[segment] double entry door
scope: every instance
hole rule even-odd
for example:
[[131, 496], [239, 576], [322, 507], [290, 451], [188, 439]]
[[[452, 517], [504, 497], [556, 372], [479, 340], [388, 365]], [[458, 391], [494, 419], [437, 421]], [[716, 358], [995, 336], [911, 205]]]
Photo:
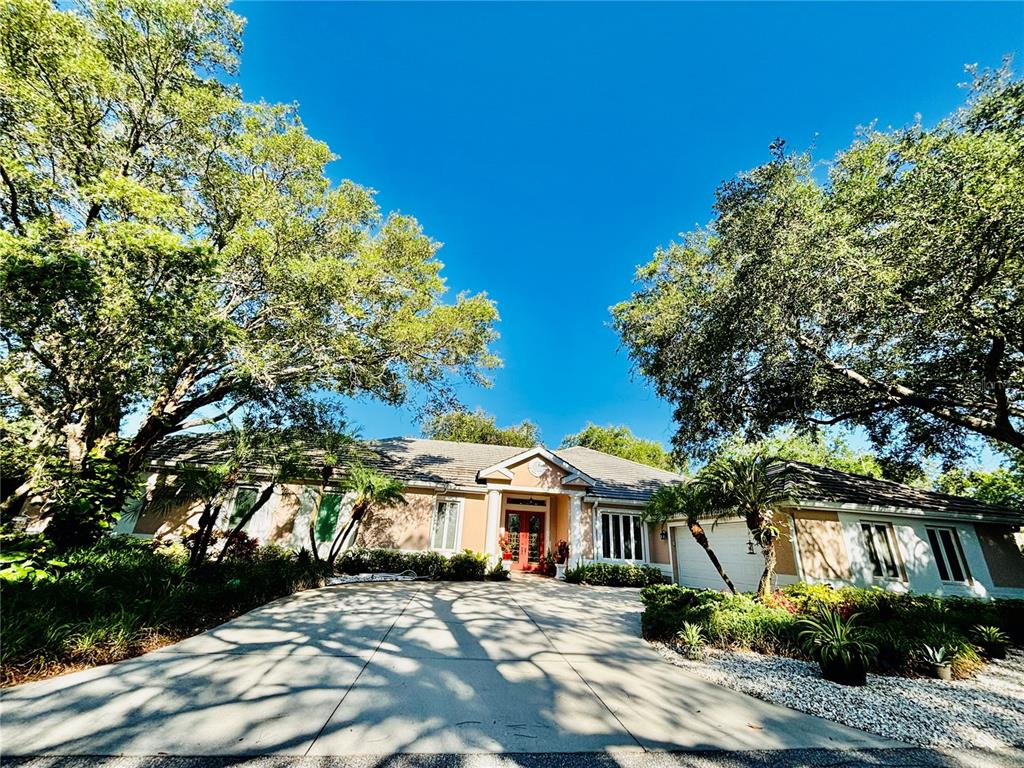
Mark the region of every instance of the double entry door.
[[532, 570], [539, 568], [545, 552], [545, 533], [546, 511], [506, 510], [505, 529], [509, 536], [511, 548], [513, 569]]

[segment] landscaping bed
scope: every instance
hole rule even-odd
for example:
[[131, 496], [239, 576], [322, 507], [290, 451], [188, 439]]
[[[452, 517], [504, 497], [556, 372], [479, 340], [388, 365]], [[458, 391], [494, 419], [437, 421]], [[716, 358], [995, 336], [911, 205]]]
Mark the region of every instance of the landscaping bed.
[[844, 619], [856, 614], [857, 634], [876, 649], [869, 661], [868, 670], [887, 674], [918, 675], [926, 672], [926, 646], [946, 649], [954, 677], [963, 678], [980, 671], [986, 659], [977, 637], [980, 627], [994, 627], [1018, 645], [1024, 638], [1024, 601], [945, 598], [848, 587], [833, 589], [825, 585], [793, 584], [774, 593], [762, 604], [750, 596], [691, 589], [672, 584], [647, 587], [640, 594], [645, 606], [642, 619], [644, 635], [650, 639], [673, 640], [686, 623], [699, 627], [707, 644], [724, 649], [746, 649], [768, 654], [809, 659], [808, 651], [800, 636], [804, 622], [824, 609], [840, 614]]
[[927, 678], [910, 679], [896, 676], [868, 674], [866, 686], [849, 687], [823, 680], [816, 664], [803, 660], [744, 651], [709, 650], [704, 661], [690, 661], [669, 643], [655, 644], [666, 659], [705, 680], [769, 701], [895, 740], [937, 749], [998, 749], [1024, 746], [1024, 653], [1012, 650], [1005, 660], [989, 663], [972, 678], [948, 682]]
[[132, 657], [203, 631], [276, 598], [325, 583], [326, 570], [305, 553], [299, 555], [275, 546], [240, 547], [221, 564], [206, 563], [191, 573], [187, 567], [187, 553], [181, 545], [161, 546], [155, 542], [127, 537], [109, 537], [61, 556], [67, 564], [54, 581], [0, 581], [0, 685], [7, 686], [64, 672]]
[[595, 586], [628, 587], [645, 587], [664, 584], [666, 580], [660, 569], [650, 566], [598, 563], [582, 563], [576, 567], [567, 570], [565, 576], [566, 583], [585, 584]]

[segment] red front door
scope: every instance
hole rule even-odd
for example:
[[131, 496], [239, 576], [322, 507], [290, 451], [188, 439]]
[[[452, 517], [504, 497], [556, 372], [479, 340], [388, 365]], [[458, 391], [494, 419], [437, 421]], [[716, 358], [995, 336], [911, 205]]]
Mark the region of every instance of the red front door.
[[545, 552], [545, 540], [544, 536], [545, 522], [545, 512], [507, 511], [506, 515], [505, 528], [509, 536], [511, 547], [513, 568], [524, 570], [534, 570], [539, 568]]

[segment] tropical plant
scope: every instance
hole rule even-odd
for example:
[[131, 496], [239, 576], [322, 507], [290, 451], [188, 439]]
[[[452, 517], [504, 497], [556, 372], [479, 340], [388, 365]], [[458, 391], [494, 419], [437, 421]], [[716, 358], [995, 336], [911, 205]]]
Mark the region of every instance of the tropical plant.
[[948, 666], [951, 662], [949, 651], [946, 646], [932, 646], [925, 643], [922, 647], [923, 650], [922, 655], [925, 662], [936, 666]]
[[973, 634], [978, 641], [985, 645], [1009, 645], [1009, 638], [1006, 633], [1001, 630], [997, 627], [989, 625], [976, 625], [973, 629]]
[[1024, 83], [1006, 68], [976, 72], [964, 105], [934, 126], [916, 124], [887, 132], [870, 125], [824, 169], [806, 153], [789, 153], [780, 139], [772, 144], [768, 162], [723, 184], [716, 193], [713, 222], [656, 251], [652, 261], [638, 270], [634, 296], [613, 308], [614, 323], [638, 369], [674, 407], [675, 449], [703, 457], [736, 431], [757, 438], [776, 426], [856, 425], [865, 429], [874, 446], [898, 463], [934, 454], [957, 458], [980, 437], [1006, 449], [1024, 450], [1024, 307], [1018, 291], [1024, 280]]
[[781, 534], [775, 520], [778, 510], [792, 501], [794, 493], [799, 486], [800, 471], [797, 467], [764, 455], [751, 454], [732, 457], [722, 457], [712, 462], [701, 471], [696, 481], [703, 490], [702, 497], [708, 501], [710, 511], [715, 517], [742, 516], [752, 538], [761, 548], [765, 564], [756, 592], [759, 599], [764, 599], [772, 592], [776, 561], [775, 544]]
[[479, 408], [474, 412], [456, 410], [434, 415], [423, 424], [422, 431], [424, 437], [431, 439], [530, 448], [540, 443], [540, 434], [538, 426], [525, 419], [520, 424], [502, 428], [498, 427], [494, 416]]
[[675, 464], [670, 454], [657, 442], [636, 437], [627, 426], [599, 426], [589, 422], [580, 432], [564, 436], [561, 444], [562, 448], [581, 446], [657, 468], [671, 471], [675, 471]]
[[63, 568], [67, 568], [67, 562], [53, 556], [54, 544], [41, 534], [14, 533], [0, 535], [0, 580], [38, 582], [54, 580]]
[[18, 467], [25, 480], [4, 501], [4, 510], [16, 511], [32, 496], [52, 497], [60, 481], [47, 470], [57, 458], [88, 481], [87, 457], [113, 459], [118, 477], [100, 520], [118, 513], [152, 445], [166, 436], [245, 410], [293, 414], [314, 403], [341, 404], [320, 394], [364, 394], [397, 405], [419, 389], [429, 402], [451, 400], [457, 377], [483, 383], [497, 359], [488, 352], [497, 311], [485, 294], [447, 296], [438, 247], [411, 216], [382, 213], [371, 190], [349, 181], [332, 182], [325, 169], [335, 158], [327, 146], [308, 135], [293, 106], [244, 102], [235, 80], [244, 21], [222, 0], [155, 2], [136, 0], [9, 0], [0, 13], [0, 297], [4, 350], [0, 363], [6, 439], [31, 456], [31, 467]]
[[554, 556], [556, 564], [563, 564], [567, 562], [569, 556], [570, 550], [568, 542], [563, 539], [558, 541], [555, 551]]
[[[347, 469], [342, 485], [345, 491], [352, 496], [352, 508], [347, 522], [337, 533], [330, 547], [326, 562], [332, 569], [338, 554], [355, 545], [361, 525], [375, 507], [404, 505], [407, 503], [403, 494], [404, 484], [400, 481], [383, 474], [374, 469], [359, 465], [353, 465]], [[311, 546], [315, 548], [316, 542], [311, 540]]]
[[700, 517], [715, 509], [707, 495], [707, 487], [698, 483], [688, 482], [660, 486], [652, 495], [640, 516], [646, 522], [664, 526], [667, 521], [674, 519], [683, 519], [694, 540], [706, 553], [712, 564], [730, 591], [735, 594], [737, 590], [710, 545], [706, 531], [700, 522]]
[[844, 683], [862, 683], [864, 673], [877, 653], [877, 647], [864, 638], [862, 629], [856, 624], [859, 614], [854, 614], [845, 620], [838, 611], [822, 607], [815, 616], [806, 617], [799, 622], [799, 638], [803, 641], [806, 652], [819, 663], [825, 678]]
[[677, 643], [682, 647], [687, 658], [697, 661], [703, 659], [705, 654], [704, 647], [706, 639], [702, 627], [698, 624], [684, 621], [681, 628], [676, 636]]

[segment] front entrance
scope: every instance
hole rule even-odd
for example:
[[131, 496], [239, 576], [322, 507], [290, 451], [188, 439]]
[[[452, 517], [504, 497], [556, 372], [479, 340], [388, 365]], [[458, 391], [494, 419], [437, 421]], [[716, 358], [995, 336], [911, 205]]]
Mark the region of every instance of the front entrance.
[[505, 529], [508, 534], [511, 547], [513, 568], [526, 571], [541, 569], [545, 549], [546, 511], [540, 511], [506, 508]]

